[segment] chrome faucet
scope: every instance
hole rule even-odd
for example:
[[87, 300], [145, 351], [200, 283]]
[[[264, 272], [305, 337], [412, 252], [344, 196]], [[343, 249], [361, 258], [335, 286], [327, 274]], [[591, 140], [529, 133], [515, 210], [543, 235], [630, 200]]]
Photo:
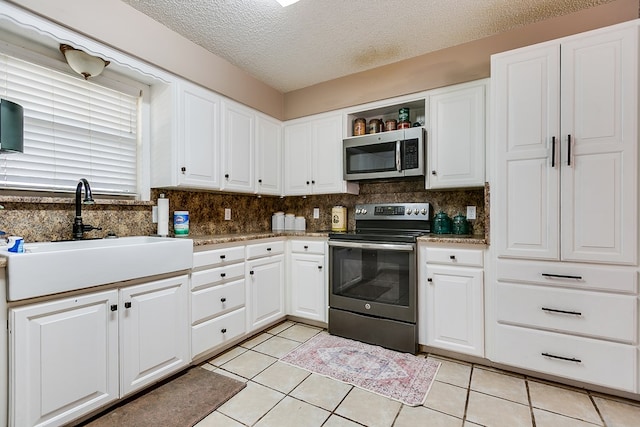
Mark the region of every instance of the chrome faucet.
[[[86, 224], [83, 224], [81, 213], [81, 204], [96, 204], [92, 197], [91, 189], [89, 183], [85, 178], [81, 178], [76, 188], [75, 199], [75, 217], [73, 225], [73, 239], [81, 239], [84, 237], [84, 233], [93, 230], [101, 230], [101, 228]], [[84, 186], [85, 196], [81, 203], [81, 194]]]

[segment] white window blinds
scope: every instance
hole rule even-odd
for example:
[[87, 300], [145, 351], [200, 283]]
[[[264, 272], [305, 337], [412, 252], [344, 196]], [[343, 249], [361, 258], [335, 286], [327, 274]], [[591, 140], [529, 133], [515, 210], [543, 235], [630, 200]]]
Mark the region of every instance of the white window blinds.
[[107, 88], [88, 81], [2, 54], [0, 54], [0, 93], [2, 97], [22, 105], [24, 112], [24, 153], [0, 155], [0, 189], [11, 189], [41, 191], [74, 191], [80, 178], [88, 178], [93, 192], [98, 194], [135, 195], [137, 191], [138, 97]]

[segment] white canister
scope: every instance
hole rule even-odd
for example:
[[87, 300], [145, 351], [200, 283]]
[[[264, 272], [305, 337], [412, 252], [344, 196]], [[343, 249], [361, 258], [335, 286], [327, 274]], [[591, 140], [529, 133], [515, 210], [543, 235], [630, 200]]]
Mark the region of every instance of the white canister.
[[287, 231], [294, 231], [295, 229], [295, 215], [293, 214], [287, 214], [285, 215], [284, 224], [284, 230]]
[[284, 231], [284, 212], [275, 212], [272, 217], [272, 230], [275, 232], [279, 232]]
[[301, 216], [297, 216], [296, 218], [295, 216], [295, 230], [298, 231], [303, 231], [303, 233], [306, 229], [306, 222], [305, 217]]
[[189, 211], [174, 211], [174, 235], [177, 237], [181, 237], [188, 236], [189, 232]]

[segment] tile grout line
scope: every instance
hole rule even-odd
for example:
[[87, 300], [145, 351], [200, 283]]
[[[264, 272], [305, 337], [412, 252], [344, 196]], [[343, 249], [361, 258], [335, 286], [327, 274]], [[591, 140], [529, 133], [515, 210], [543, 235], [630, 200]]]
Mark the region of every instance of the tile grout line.
[[527, 376], [525, 376], [524, 379], [527, 396], [529, 407], [532, 425], [534, 427], [536, 427], [536, 422], [533, 410], [533, 406], [531, 396], [529, 385], [529, 380]]
[[603, 416], [601, 413], [600, 409], [596, 403], [594, 398], [591, 392], [587, 390], [587, 394], [595, 409], [602, 422], [602, 426], [607, 427], [606, 421], [605, 421]]

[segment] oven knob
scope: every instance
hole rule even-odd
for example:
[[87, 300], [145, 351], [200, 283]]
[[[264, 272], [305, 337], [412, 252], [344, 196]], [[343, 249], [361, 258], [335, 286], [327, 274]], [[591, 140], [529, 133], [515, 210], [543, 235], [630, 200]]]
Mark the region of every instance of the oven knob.
[[427, 211], [424, 207], [421, 211], [421, 213], [422, 215], [426, 215]]
[[355, 212], [357, 215], [361, 213], [361, 208], [360, 210], [359, 208], [355, 210]]
[[417, 208], [415, 209], [414, 210], [414, 214], [417, 215], [418, 215], [419, 211]]
[[365, 304], [365, 309], [369, 310], [371, 309], [371, 305], [368, 303]]
[[406, 215], [411, 215], [412, 211], [411, 209], [406, 209]]
[[366, 209], [362, 209], [361, 212], [364, 216], [367, 212], [367, 210]]

